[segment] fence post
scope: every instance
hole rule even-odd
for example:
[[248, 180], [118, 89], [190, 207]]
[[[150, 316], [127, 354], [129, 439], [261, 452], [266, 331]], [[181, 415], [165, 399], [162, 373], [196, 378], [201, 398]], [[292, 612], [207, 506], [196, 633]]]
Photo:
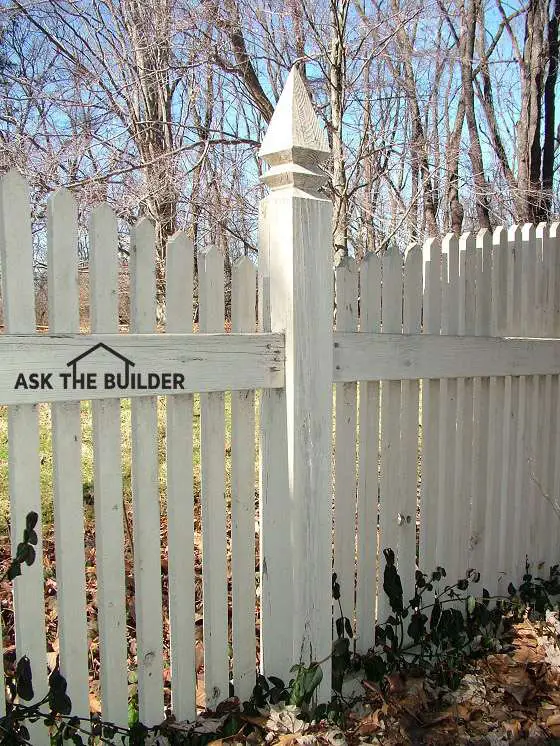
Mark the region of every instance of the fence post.
[[[292, 68], [261, 147], [260, 156], [270, 165], [262, 180], [271, 188], [271, 194], [261, 204], [260, 290], [269, 297], [261, 300], [265, 323], [273, 331], [286, 333], [286, 368], [285, 397], [279, 400], [285, 403], [287, 459], [276, 453], [279, 463], [287, 463], [287, 481], [277, 469], [278, 481], [287, 487], [287, 494], [276, 493], [276, 500], [283, 500], [283, 505], [271, 505], [265, 489], [274, 489], [269, 475], [263, 480], [263, 553], [261, 557], [263, 593], [263, 649], [266, 673], [285, 675], [290, 663], [316, 661], [326, 658], [331, 650], [331, 595], [332, 515], [331, 455], [332, 441], [333, 291], [331, 202], [318, 192], [326, 179], [318, 164], [330, 157], [328, 144], [299, 73]], [[286, 640], [287, 635], [273, 615], [292, 602], [291, 645], [282, 649], [271, 638], [278, 634]], [[330, 664], [329, 660], [322, 664], [323, 679], [318, 698], [324, 702], [330, 695]], [[271, 522], [267, 510], [278, 516], [279, 510], [290, 516], [288, 536]], [[275, 572], [275, 561], [281, 562], [289, 574]], [[269, 643], [277, 652], [272, 656], [266, 654]], [[273, 671], [271, 667], [273, 661], [285, 670]], [[272, 419], [263, 420], [263, 428], [272, 425]], [[269, 458], [262, 468], [273, 467]]]

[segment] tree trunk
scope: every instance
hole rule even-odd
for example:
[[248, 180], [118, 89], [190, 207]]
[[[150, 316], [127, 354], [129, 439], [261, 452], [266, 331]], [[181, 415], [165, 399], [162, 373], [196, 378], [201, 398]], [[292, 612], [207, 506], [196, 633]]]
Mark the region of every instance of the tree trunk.
[[518, 148], [518, 176], [517, 217], [522, 222], [534, 222], [540, 219], [541, 183], [541, 147], [540, 143], [544, 68], [545, 63], [544, 52], [544, 32], [547, 16], [547, 0], [531, 0], [526, 17], [525, 38], [521, 68], [521, 111], [517, 134]]
[[480, 228], [491, 229], [488, 206], [487, 191], [487, 186], [484, 174], [484, 165], [476, 119], [474, 101], [473, 69], [472, 63], [474, 51], [476, 28], [479, 13], [478, 8], [478, 0], [468, 0], [468, 7], [462, 6], [461, 21], [461, 79], [463, 98], [469, 136], [469, 153], [475, 189], [476, 211]]
[[543, 197], [541, 205], [542, 220], [550, 219], [552, 200], [555, 141], [555, 93], [558, 69], [559, 49], [559, 40], [558, 36], [560, 12], [560, 0], [554, 0], [554, 6], [552, 15], [548, 23], [548, 69], [544, 92], [544, 137], [542, 157], [542, 181]]
[[461, 99], [458, 106], [453, 130], [449, 138], [447, 164], [448, 162], [448, 192], [449, 226], [451, 231], [457, 234], [462, 232], [464, 209], [459, 197], [459, 161], [461, 136], [465, 115], [465, 109], [464, 100]]
[[333, 171], [332, 180], [333, 222], [333, 240], [335, 261], [348, 255], [348, 201], [346, 171], [344, 157], [343, 134], [344, 82], [344, 57], [345, 53], [344, 42], [345, 6], [340, 10], [337, 3], [331, 1], [331, 35], [330, 62], [330, 96]]

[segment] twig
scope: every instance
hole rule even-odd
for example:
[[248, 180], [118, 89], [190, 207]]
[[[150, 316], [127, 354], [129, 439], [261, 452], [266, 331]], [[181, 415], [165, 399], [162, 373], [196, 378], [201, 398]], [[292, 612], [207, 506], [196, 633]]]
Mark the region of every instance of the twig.
[[[557, 499], [550, 496], [544, 489], [541, 483], [532, 470], [530, 468], [529, 472], [529, 476], [539, 490], [541, 494], [549, 503], [558, 517], [560, 519], [560, 504]], [[533, 458], [528, 458], [528, 462], [530, 465], [533, 461]]]
[[130, 524], [130, 520], [128, 514], [126, 502], [125, 498], [123, 496], [123, 512], [125, 524], [126, 532], [128, 539], [130, 548], [131, 558], [132, 560], [134, 557], [134, 545], [132, 528]]

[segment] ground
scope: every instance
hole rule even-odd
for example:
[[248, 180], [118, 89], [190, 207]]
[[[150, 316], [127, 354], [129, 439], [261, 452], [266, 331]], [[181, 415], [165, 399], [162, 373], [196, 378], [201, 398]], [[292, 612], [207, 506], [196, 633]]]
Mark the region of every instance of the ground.
[[430, 686], [424, 679], [408, 679], [394, 676], [385, 695], [378, 687], [365, 685], [370, 697], [364, 707], [370, 712], [357, 712], [356, 729], [351, 733], [372, 743], [395, 744], [446, 744], [551, 743], [560, 736], [560, 655], [557, 616], [550, 615], [548, 623], [525, 621], [515, 626], [513, 638], [502, 651], [474, 661], [471, 670], [465, 674], [456, 692]]
[[[257, 715], [231, 715], [238, 709], [232, 699], [218, 713], [200, 717], [194, 729], [199, 735], [215, 733], [215, 745], [245, 743], [314, 746], [325, 744], [332, 746], [356, 746], [362, 743], [389, 746], [447, 746], [451, 744], [495, 745], [508, 743], [523, 744], [560, 744], [560, 651], [558, 647], [560, 626], [557, 615], [550, 615], [547, 622], [532, 622], [528, 618], [514, 627], [512, 637], [503, 650], [472, 662], [456, 691], [434, 686], [426, 679], [394, 674], [381, 687], [368, 681], [362, 681], [363, 695], [347, 705], [344, 724], [325, 721], [308, 723], [296, 706], [273, 706]], [[234, 722], [235, 735], [220, 736], [229, 714], [229, 725]], [[176, 725], [178, 731], [186, 726]]]

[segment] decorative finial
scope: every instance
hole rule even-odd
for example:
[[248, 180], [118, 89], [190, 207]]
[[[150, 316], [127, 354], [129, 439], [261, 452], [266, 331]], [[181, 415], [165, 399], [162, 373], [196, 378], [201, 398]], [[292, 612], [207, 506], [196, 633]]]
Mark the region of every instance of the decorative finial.
[[320, 123], [300, 74], [295, 65], [291, 70], [262, 143], [259, 154], [270, 167], [261, 179], [272, 189], [291, 186], [313, 191], [317, 190], [328, 178], [318, 165], [330, 157], [330, 150], [325, 132]]

